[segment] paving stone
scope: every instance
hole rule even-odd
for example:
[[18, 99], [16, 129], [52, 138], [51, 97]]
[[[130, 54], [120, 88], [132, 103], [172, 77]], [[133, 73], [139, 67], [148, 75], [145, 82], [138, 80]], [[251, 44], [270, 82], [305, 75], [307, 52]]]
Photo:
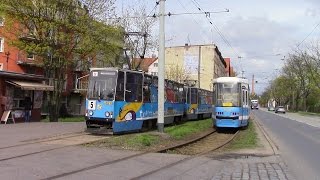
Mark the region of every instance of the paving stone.
[[279, 164], [272, 164], [273, 168], [276, 170], [282, 170]]
[[241, 174], [243, 173], [234, 173], [233, 172], [232, 177], [241, 177]]

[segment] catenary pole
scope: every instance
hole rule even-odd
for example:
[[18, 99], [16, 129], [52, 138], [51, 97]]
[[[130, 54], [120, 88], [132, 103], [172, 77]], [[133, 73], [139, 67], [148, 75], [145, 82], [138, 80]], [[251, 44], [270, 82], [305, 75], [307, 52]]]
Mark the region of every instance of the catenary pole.
[[159, 132], [162, 133], [164, 132], [164, 82], [165, 62], [165, 0], [159, 0], [160, 9], [159, 10], [159, 23], [160, 21], [159, 28], [159, 53], [158, 72], [158, 118], [157, 123]]

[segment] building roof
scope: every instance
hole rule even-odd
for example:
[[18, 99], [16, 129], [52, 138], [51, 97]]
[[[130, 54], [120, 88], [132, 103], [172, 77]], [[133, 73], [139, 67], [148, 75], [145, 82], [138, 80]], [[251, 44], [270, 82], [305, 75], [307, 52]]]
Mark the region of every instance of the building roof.
[[215, 52], [216, 52], [219, 57], [220, 60], [223, 64], [226, 69], [227, 66], [225, 60], [222, 56], [221, 52], [219, 51], [218, 46], [214, 44], [210, 44], [196, 45], [191, 45], [186, 43], [184, 46], [180, 46], [166, 47], [166, 49], [175, 48], [182, 48], [197, 47], [206, 47], [204, 46], [214, 47]]
[[21, 73], [12, 72], [8, 71], [0, 71], [0, 77], [4, 77], [16, 79], [21, 79], [36, 80], [45, 80], [46, 78], [44, 76], [31, 74]]
[[135, 68], [140, 69], [146, 72], [148, 72], [148, 69], [151, 64], [153, 64], [157, 59], [158, 61], [158, 57], [153, 57], [151, 58], [143, 58], [145, 59], [137, 58], [133, 59], [133, 61], [132, 62]]
[[225, 60], [222, 56], [222, 55], [217, 46], [216, 45], [215, 50], [219, 57], [221, 61], [224, 65], [225, 69], [227, 66]]

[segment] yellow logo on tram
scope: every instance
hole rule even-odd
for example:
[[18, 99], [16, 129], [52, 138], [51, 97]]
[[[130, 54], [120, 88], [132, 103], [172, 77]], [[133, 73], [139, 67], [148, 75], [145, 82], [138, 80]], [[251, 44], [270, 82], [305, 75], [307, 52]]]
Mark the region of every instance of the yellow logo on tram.
[[223, 106], [226, 107], [231, 107], [232, 105], [232, 103], [231, 102], [230, 102], [223, 103]]
[[[141, 102], [135, 102], [133, 103], [129, 103], [124, 106], [116, 119], [118, 121], [132, 120], [135, 119], [135, 117], [132, 117], [133, 116], [135, 116], [135, 114], [133, 115], [132, 113], [137, 113], [138, 111], [141, 107], [143, 103]], [[134, 119], [132, 119], [131, 119], [125, 116], [130, 113], [132, 115], [130, 116]]]

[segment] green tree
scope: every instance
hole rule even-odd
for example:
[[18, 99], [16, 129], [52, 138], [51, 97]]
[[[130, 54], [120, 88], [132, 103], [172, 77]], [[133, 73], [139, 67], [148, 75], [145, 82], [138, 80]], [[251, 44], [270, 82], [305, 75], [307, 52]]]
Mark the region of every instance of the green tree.
[[44, 68], [46, 77], [52, 80], [54, 87], [54, 91], [49, 93], [48, 98], [49, 105], [50, 121], [57, 121], [59, 113], [61, 95], [63, 88], [66, 73], [69, 68], [76, 63], [75, 60], [76, 55], [82, 59], [90, 57], [92, 61], [99, 53], [101, 61], [110, 61], [110, 59], [106, 59], [111, 51], [117, 53], [121, 47], [121, 38], [123, 34], [120, 28], [108, 26], [102, 23], [97, 22], [90, 14], [88, 9], [79, 1], [71, 0], [56, 0], [52, 1], [40, 0], [0, 0], [0, 12], [5, 15], [6, 20], [12, 20], [6, 27], [8, 31], [15, 31], [15, 37], [19, 37], [12, 44], [20, 49], [33, 54], [42, 59], [38, 64]]

